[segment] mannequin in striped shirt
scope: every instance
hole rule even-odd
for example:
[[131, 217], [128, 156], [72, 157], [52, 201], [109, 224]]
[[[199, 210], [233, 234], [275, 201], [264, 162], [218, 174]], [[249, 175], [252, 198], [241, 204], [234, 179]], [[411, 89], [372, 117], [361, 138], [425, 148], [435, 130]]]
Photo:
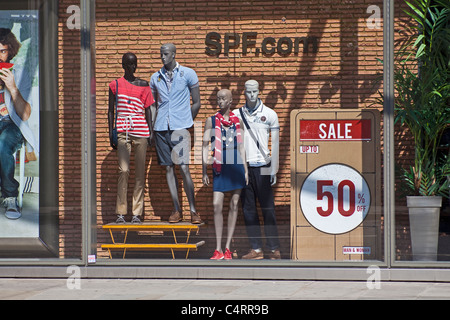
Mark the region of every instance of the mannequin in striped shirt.
[[[132, 223], [140, 223], [143, 211], [145, 179], [145, 167], [147, 146], [151, 144], [152, 136], [152, 120], [150, 108], [154, 101], [148, 82], [136, 77], [134, 74], [137, 68], [137, 58], [135, 54], [131, 53], [125, 53], [122, 58], [122, 66], [124, 70], [124, 76], [111, 82], [109, 86], [109, 107], [108, 112], [109, 134], [110, 144], [113, 149], [117, 150], [118, 157], [119, 171], [117, 198], [116, 207], [117, 223], [125, 223], [124, 217], [127, 213], [127, 198], [128, 180], [130, 173], [130, 158], [132, 147], [134, 147], [135, 163], [135, 182], [132, 203]], [[115, 123], [115, 116], [117, 116], [118, 143], [115, 146], [112, 139], [112, 133]], [[115, 115], [115, 108], [117, 98], [117, 115]]]

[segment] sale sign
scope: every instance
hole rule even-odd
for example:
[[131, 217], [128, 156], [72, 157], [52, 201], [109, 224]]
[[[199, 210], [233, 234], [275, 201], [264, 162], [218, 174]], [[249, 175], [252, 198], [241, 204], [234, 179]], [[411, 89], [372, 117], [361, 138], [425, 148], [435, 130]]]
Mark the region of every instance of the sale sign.
[[300, 192], [300, 206], [305, 217], [310, 224], [317, 229], [325, 233], [334, 234], [339, 234], [346, 233], [356, 228], [363, 222], [369, 211], [371, 199], [368, 185], [364, 178], [358, 171], [344, 164], [329, 164], [318, 168], [311, 172], [305, 180]]
[[300, 141], [367, 141], [371, 140], [371, 121], [367, 119], [360, 119], [358, 120], [300, 120]]

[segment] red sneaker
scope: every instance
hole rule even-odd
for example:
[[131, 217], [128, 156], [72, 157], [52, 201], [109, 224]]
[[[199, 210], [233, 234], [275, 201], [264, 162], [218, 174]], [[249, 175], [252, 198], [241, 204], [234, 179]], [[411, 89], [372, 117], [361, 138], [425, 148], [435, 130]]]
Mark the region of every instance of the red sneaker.
[[224, 259], [227, 260], [232, 260], [232, 253], [227, 247], [226, 250], [224, 254]]
[[213, 256], [209, 259], [214, 260], [220, 260], [224, 259], [224, 254], [220, 252], [217, 250], [215, 250]]

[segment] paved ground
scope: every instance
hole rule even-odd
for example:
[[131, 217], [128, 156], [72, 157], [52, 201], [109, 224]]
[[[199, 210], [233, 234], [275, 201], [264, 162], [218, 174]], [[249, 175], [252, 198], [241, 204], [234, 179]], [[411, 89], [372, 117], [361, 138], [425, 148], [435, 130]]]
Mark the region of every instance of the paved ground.
[[187, 301], [204, 300], [222, 301], [241, 300], [296, 300], [313, 299], [328, 300], [332, 299], [343, 300], [379, 299], [388, 300], [405, 300], [450, 299], [450, 283], [404, 282], [386, 282], [376, 283], [341, 281], [266, 281], [244, 280], [174, 280], [152, 279], [21, 279], [5, 278], [0, 280], [0, 299], [5, 300], [137, 300], [180, 300], [187, 304]]

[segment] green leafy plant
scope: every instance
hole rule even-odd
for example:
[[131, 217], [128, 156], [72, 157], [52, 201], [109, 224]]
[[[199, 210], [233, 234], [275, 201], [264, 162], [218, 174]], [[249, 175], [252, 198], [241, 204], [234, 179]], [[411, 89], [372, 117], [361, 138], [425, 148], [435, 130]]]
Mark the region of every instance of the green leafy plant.
[[396, 64], [394, 76], [394, 84], [396, 93], [395, 104], [395, 122], [408, 128], [414, 142], [414, 164], [403, 171], [403, 178], [406, 185], [413, 195], [423, 195], [428, 196], [439, 195], [448, 197], [450, 182], [448, 178], [449, 174], [449, 156], [439, 157], [439, 143], [444, 132], [450, 125], [450, 86], [449, 82], [450, 34], [449, 25], [450, 9], [448, 1], [443, 2], [434, 0], [435, 4], [431, 5], [431, 0], [413, 0], [404, 2], [410, 7], [406, 12], [414, 21], [416, 32], [407, 39], [396, 54]]

